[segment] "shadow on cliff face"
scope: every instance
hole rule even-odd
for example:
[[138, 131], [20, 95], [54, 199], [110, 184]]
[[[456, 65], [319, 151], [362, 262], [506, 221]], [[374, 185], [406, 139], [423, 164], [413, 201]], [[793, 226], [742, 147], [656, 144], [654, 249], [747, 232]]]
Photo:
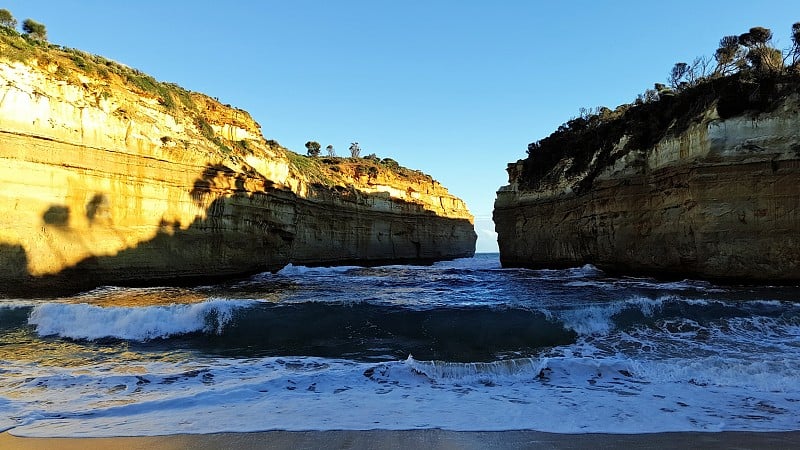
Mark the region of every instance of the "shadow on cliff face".
[[47, 209], [43, 215], [43, 220], [45, 224], [58, 227], [66, 227], [69, 222], [70, 211], [69, 207], [61, 205], [52, 205]]
[[20, 245], [16, 245], [5, 243], [0, 243], [0, 266], [6, 273], [3, 275], [11, 278], [22, 279], [29, 277], [28, 270], [28, 262], [27, 255], [24, 248]]
[[[282, 268], [289, 262], [294, 223], [291, 208], [295, 195], [289, 191], [274, 189], [272, 182], [251, 171], [244, 173], [234, 171], [224, 166], [208, 166], [195, 182], [189, 194], [203, 213], [184, 229], [179, 221], [160, 219], [154, 237], [111, 255], [90, 256], [54, 274], [35, 276], [28, 271], [28, 257], [22, 245], [0, 243], [0, 266], [6, 270], [0, 276], [0, 294], [22, 297], [34, 297], [72, 293], [101, 285], [114, 284], [126, 285], [189, 284]], [[46, 236], [48, 230], [59, 231], [63, 240], [73, 214], [81, 214], [63, 205], [52, 205], [42, 215], [43, 229], [40, 236]], [[85, 214], [91, 226], [100, 223], [111, 224], [111, 195], [97, 193], [86, 203]], [[64, 262], [61, 248], [50, 244], [51, 257]], [[123, 236], [125, 231], [111, 226], [107, 229]], [[80, 245], [82, 237], [77, 234], [71, 239]]]
[[96, 193], [86, 205], [86, 216], [91, 225], [97, 222], [110, 222], [111, 215], [110, 206], [110, 200], [107, 194], [101, 193]]
[[[0, 267], [8, 268], [0, 277], [0, 294], [22, 297], [38, 297], [69, 294], [103, 285], [139, 286], [144, 285], [188, 285], [278, 270], [294, 260], [293, 255], [307, 242], [297, 243], [298, 228], [308, 227], [315, 219], [312, 213], [337, 208], [330, 203], [334, 197], [344, 203], [369, 204], [371, 197], [384, 201], [386, 196], [351, 192], [318, 187], [324, 195], [319, 204], [298, 198], [292, 191], [275, 187], [272, 182], [251, 169], [236, 171], [222, 165], [205, 167], [189, 192], [192, 201], [204, 212], [184, 229], [179, 221], [159, 220], [155, 237], [112, 255], [90, 256], [54, 274], [35, 276], [28, 271], [28, 256], [23, 246], [0, 242]], [[316, 262], [322, 264], [408, 262], [423, 259], [419, 242], [412, 242], [413, 253], [400, 255], [388, 254], [383, 257], [364, 257], [356, 252], [313, 259], [303, 258], [303, 263], [312, 264]], [[111, 224], [111, 195], [97, 193], [86, 205], [85, 215], [91, 225], [101, 221]], [[71, 212], [67, 206], [53, 205], [42, 216], [44, 227], [63, 229], [69, 226]], [[472, 227], [468, 220], [443, 218], [431, 213], [421, 220], [441, 221], [455, 231], [458, 227]], [[474, 238], [471, 251], [431, 259], [444, 259], [471, 255], [474, 250]], [[122, 235], [124, 230], [115, 230], [112, 225], [111, 230]], [[339, 215], [356, 214], [345, 210]], [[403, 207], [413, 208], [419, 205], [409, 204]], [[315, 249], [303, 249], [313, 254]], [[323, 241], [321, 245], [331, 246]]]

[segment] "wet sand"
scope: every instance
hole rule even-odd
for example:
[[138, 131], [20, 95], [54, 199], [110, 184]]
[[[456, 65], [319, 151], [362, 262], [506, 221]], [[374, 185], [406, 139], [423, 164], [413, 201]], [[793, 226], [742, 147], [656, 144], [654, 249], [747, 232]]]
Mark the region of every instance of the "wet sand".
[[0, 449], [36, 450], [41, 449], [83, 450], [106, 449], [295, 449], [377, 448], [384, 449], [493, 449], [516, 448], [573, 449], [615, 449], [619, 448], [644, 449], [800, 449], [800, 431], [759, 433], [748, 432], [692, 433], [616, 434], [556, 434], [531, 431], [479, 432], [459, 432], [430, 429], [426, 430], [392, 431], [383, 430], [361, 431], [311, 431], [299, 432], [277, 431], [249, 433], [227, 433], [138, 437], [92, 438], [18, 438], [7, 433], [0, 433]]

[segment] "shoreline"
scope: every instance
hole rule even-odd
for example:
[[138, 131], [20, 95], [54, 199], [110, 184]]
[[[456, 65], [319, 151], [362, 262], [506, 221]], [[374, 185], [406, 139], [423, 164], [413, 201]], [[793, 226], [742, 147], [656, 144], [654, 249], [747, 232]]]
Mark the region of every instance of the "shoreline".
[[538, 448], [578, 449], [587, 448], [624, 448], [680, 449], [693, 448], [713, 449], [746, 448], [797, 448], [800, 444], [800, 431], [772, 432], [729, 431], [723, 432], [676, 432], [633, 434], [562, 434], [523, 430], [493, 432], [469, 431], [450, 431], [438, 429], [415, 430], [367, 430], [235, 432], [206, 434], [183, 434], [159, 436], [77, 438], [59, 438], [17, 437], [6, 432], [0, 433], [0, 448], [24, 450], [54, 449], [73, 450], [88, 450], [114, 448], [135, 449], [174, 449], [261, 448], [280, 449], [317, 448], [369, 448], [396, 449], [419, 448], [467, 449]]

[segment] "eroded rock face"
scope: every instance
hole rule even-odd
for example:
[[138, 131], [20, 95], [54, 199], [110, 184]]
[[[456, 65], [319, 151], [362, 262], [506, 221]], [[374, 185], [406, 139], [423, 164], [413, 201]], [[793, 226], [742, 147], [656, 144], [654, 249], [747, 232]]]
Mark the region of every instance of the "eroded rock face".
[[574, 266], [589, 263], [612, 272], [723, 279], [734, 281], [800, 281], [800, 98], [794, 93], [772, 112], [720, 119], [713, 108], [683, 133], [662, 140], [652, 148], [622, 155], [593, 181], [590, 189], [580, 193], [572, 192], [570, 179], [529, 190], [519, 187], [520, 162], [509, 165], [510, 184], [498, 190], [494, 214], [503, 266], [537, 268]]
[[80, 73], [60, 74], [54, 64], [23, 63], [0, 58], [0, 292], [18, 295], [86, 288], [102, 284], [154, 283], [235, 275], [279, 269], [289, 263], [316, 264], [429, 261], [473, 255], [475, 240], [471, 217], [463, 202], [427, 176], [409, 180], [387, 170], [367, 177], [338, 174], [336, 186], [319, 185], [291, 164], [284, 150], [264, 140], [259, 127], [246, 112], [222, 105], [203, 95], [192, 93], [191, 106], [164, 106], [164, 100], [134, 88], [115, 77], [93, 77]]

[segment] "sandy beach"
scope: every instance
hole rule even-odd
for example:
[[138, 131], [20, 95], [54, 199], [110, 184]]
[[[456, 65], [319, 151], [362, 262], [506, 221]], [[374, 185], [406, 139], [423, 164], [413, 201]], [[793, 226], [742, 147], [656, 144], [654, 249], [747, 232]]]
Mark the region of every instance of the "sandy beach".
[[479, 432], [460, 432], [429, 429], [401, 431], [373, 430], [369, 431], [309, 431], [299, 432], [277, 431], [249, 433], [229, 433], [135, 437], [93, 438], [19, 438], [6, 433], [0, 433], [0, 448], [26, 450], [51, 449], [71, 450], [118, 449], [261, 449], [371, 448], [392, 449], [426, 448], [443, 449], [501, 449], [505, 448], [594, 449], [635, 448], [640, 449], [791, 449], [800, 447], [800, 431], [755, 433], [751, 432], [629, 434], [556, 434], [531, 431]]

